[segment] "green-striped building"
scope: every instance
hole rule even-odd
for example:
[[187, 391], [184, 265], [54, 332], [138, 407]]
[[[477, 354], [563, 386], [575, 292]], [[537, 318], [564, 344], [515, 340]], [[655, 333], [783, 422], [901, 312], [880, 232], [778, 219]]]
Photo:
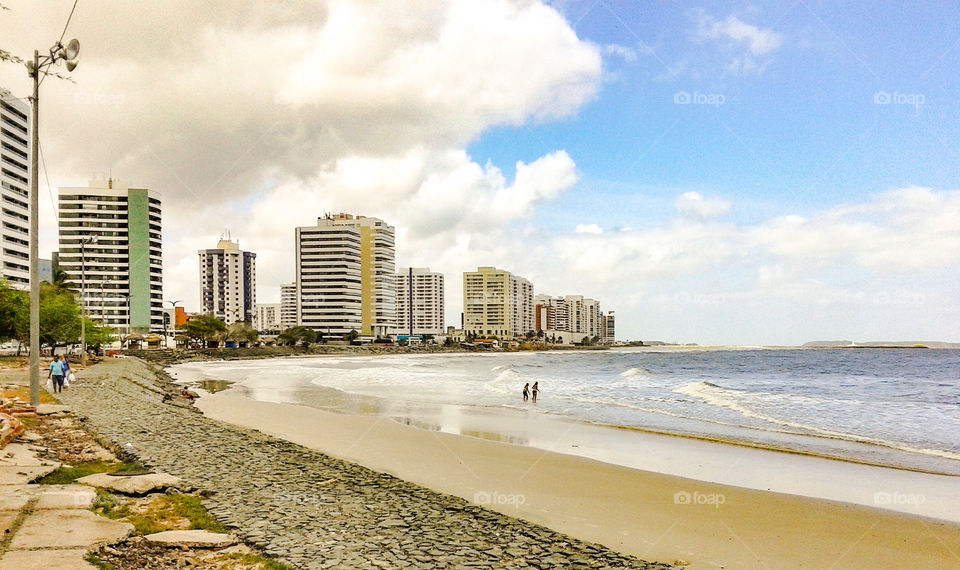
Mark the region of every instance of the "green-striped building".
[[161, 244], [161, 201], [158, 193], [150, 190], [124, 187], [113, 179], [102, 182], [91, 182], [89, 187], [59, 188], [59, 268], [65, 271], [72, 288], [81, 290], [86, 310], [91, 319], [112, 327], [124, 334], [163, 331], [162, 253]]

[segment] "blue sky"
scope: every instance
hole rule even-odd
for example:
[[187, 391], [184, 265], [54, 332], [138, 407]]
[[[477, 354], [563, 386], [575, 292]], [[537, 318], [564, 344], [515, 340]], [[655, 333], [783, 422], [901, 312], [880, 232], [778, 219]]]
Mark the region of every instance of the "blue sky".
[[[566, 148], [584, 177], [579, 186], [551, 205], [551, 213], [561, 217], [564, 210], [577, 210], [585, 199], [602, 206], [595, 213], [623, 226], [639, 223], [618, 205], [622, 202], [653, 207], [643, 215], [647, 223], [672, 212], [671, 202], [678, 188], [728, 197], [738, 206], [730, 215], [745, 222], [779, 211], [803, 212], [864, 197], [879, 190], [913, 184], [945, 188], [958, 188], [960, 141], [957, 128], [960, 49], [960, 26], [942, 24], [958, 21], [960, 7], [938, 3], [890, 4], [780, 2], [756, 4], [710, 3], [684, 10], [671, 3], [577, 2], [563, 7], [579, 36], [603, 46], [618, 45], [632, 50], [636, 59], [609, 58], [602, 91], [573, 117], [549, 123], [498, 127], [484, 133], [468, 148], [475, 161], [490, 160], [508, 170], [514, 160], [531, 160], [549, 148]], [[739, 44], [702, 40], [698, 35], [698, 19], [706, 17], [721, 21], [731, 17], [783, 37], [781, 46], [755, 58], [763, 71], [735, 73], [726, 66], [745, 51]], [[672, 98], [679, 92], [722, 95], [721, 105], [677, 105]], [[922, 96], [922, 105], [874, 104], [874, 95], [883, 92]]]
[[[169, 1], [126, 3], [88, 0], [80, 2], [69, 32], [82, 40], [82, 64], [69, 81], [44, 82], [41, 134], [51, 190], [41, 189], [41, 252], [56, 248], [55, 189], [108, 176], [162, 193], [164, 204], [164, 296], [199, 309], [197, 250], [212, 247], [225, 230], [258, 256], [257, 301], [278, 302], [280, 285], [294, 279], [294, 227], [311, 224], [326, 211], [378, 216], [397, 227], [397, 265], [430, 267], [447, 275], [446, 321], [460, 323], [462, 272], [491, 264], [531, 279], [537, 293], [586, 295], [618, 315], [618, 338], [723, 344], [799, 344], [812, 339], [923, 339], [960, 341], [960, 180], [960, 6], [951, 3], [737, 2], [675, 2], [451, 0], [423, 3]], [[22, 56], [58, 37], [72, 0], [10, 0], [0, 16], [0, 37], [5, 48]], [[0, 64], [0, 84], [23, 97], [30, 86], [21, 68]]]

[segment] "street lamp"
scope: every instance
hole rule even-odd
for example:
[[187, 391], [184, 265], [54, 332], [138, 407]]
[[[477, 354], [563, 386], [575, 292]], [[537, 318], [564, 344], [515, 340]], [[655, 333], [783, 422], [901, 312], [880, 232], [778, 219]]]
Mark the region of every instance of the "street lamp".
[[[167, 303], [171, 303], [171, 307], [174, 312], [174, 331], [176, 331], [176, 312], [175, 310], [177, 306], [183, 300], [168, 300]], [[167, 319], [164, 319], [164, 343], [165, 347], [168, 347], [167, 334]]]
[[97, 239], [96, 235], [81, 239], [81, 288], [80, 292], [81, 302], [81, 366], [85, 366], [86, 362], [85, 312], [85, 246], [88, 244], [97, 244]]
[[65, 48], [59, 40], [49, 51], [49, 56], [40, 57], [36, 49], [33, 61], [27, 63], [28, 74], [33, 80], [31, 146], [31, 185], [29, 211], [30, 215], [30, 233], [29, 237], [30, 267], [30, 402], [33, 407], [39, 405], [40, 372], [39, 337], [40, 306], [38, 224], [39, 211], [38, 200], [39, 140], [38, 127], [40, 75], [47, 73], [47, 69], [62, 60], [66, 62], [67, 70], [72, 72], [78, 64], [79, 42], [75, 39], [71, 39]]

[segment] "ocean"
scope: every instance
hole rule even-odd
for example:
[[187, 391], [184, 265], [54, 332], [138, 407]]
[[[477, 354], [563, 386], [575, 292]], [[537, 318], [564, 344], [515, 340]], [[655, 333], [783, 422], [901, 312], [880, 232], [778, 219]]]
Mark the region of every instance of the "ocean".
[[[200, 381], [200, 388], [214, 388], [223, 380], [253, 399], [272, 402], [303, 404], [343, 413], [378, 414], [418, 427], [521, 444], [533, 444], [516, 422], [474, 422], [482, 416], [519, 416], [526, 422], [544, 416], [625, 430], [649, 431], [945, 475], [960, 475], [960, 351], [928, 349], [643, 349], [594, 351], [407, 354], [370, 357], [311, 357], [185, 364], [174, 367], [173, 374]], [[523, 384], [539, 382], [539, 402], [523, 402], [521, 395]]]

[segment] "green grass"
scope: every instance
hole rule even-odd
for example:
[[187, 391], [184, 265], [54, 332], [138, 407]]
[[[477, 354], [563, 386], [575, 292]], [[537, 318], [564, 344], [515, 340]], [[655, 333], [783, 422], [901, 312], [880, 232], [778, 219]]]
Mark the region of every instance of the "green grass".
[[211, 516], [201, 503], [200, 498], [192, 495], [160, 495], [152, 506], [143, 512], [137, 512], [122, 503], [116, 496], [98, 489], [92, 508], [95, 512], [114, 520], [121, 520], [133, 524], [137, 533], [143, 535], [179, 528], [179, 524], [184, 518], [189, 522], [189, 529], [200, 529], [220, 533], [228, 533], [228, 528]]
[[238, 553], [228, 553], [217, 558], [221, 560], [230, 560], [239, 562], [245, 565], [255, 566], [262, 563], [262, 570], [294, 570], [293, 567], [289, 566], [278, 561], [272, 560], [258, 555]]
[[78, 479], [95, 473], [114, 472], [126, 472], [144, 470], [143, 466], [135, 462], [115, 462], [93, 461], [69, 467], [61, 467], [36, 482], [40, 484], [54, 484], [61, 485], [74, 483]]
[[83, 559], [99, 570], [115, 570], [114, 566], [97, 558], [93, 553], [88, 553]]

